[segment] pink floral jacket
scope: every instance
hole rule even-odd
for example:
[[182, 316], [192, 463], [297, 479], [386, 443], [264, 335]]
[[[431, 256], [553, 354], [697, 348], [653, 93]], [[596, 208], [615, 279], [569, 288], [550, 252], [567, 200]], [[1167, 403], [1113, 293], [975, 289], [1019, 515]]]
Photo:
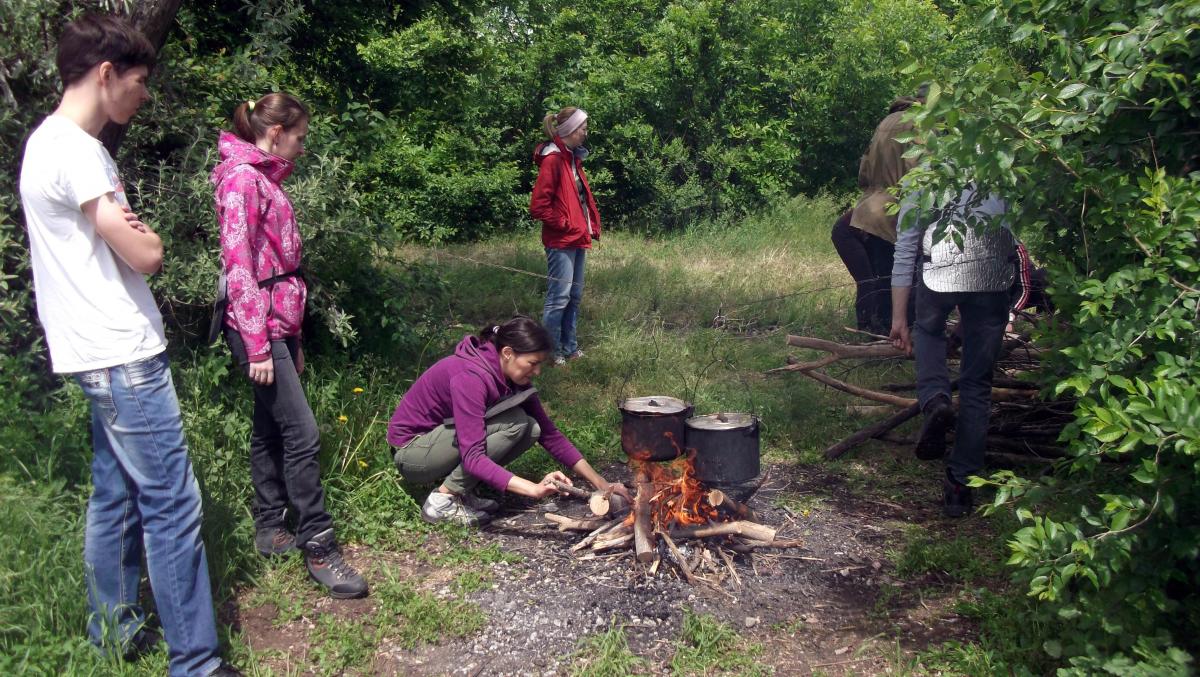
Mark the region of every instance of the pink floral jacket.
[[209, 177], [214, 185], [223, 267], [226, 276], [228, 304], [225, 319], [226, 325], [238, 331], [251, 362], [265, 361], [271, 357], [270, 341], [300, 334], [307, 294], [304, 280], [298, 276], [284, 278], [265, 288], [260, 288], [259, 282], [277, 275], [297, 270], [301, 262], [302, 243], [290, 200], [279, 184], [294, 170], [292, 162], [264, 151], [228, 132], [221, 132], [218, 145], [221, 160]]

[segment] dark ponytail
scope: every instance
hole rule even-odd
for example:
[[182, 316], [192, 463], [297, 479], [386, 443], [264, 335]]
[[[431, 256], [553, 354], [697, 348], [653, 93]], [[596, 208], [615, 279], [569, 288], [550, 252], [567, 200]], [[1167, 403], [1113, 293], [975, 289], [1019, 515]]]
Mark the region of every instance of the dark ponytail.
[[548, 332], [541, 324], [526, 316], [518, 315], [502, 324], [486, 326], [479, 334], [480, 340], [492, 343], [498, 351], [505, 347], [510, 347], [515, 353], [520, 354], [548, 352], [552, 350], [553, 346]]

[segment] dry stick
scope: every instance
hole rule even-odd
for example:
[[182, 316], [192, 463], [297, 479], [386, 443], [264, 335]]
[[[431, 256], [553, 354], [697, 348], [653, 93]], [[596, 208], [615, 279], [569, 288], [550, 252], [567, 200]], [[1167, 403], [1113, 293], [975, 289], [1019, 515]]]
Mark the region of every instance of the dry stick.
[[605, 525], [609, 521], [601, 519], [588, 519], [580, 520], [553, 513], [544, 513], [544, 518], [548, 521], [558, 524], [560, 531], [591, 531], [597, 528]]
[[618, 538], [594, 542], [591, 548], [593, 552], [600, 552], [613, 549], [626, 547], [633, 539], [633, 534], [628, 534]]
[[576, 552], [586, 547], [596, 540], [599, 536], [612, 530], [622, 523], [622, 519], [614, 519], [590, 533], [583, 539], [569, 549], [572, 552]]
[[680, 552], [668, 534], [664, 532], [658, 532], [663, 538], [671, 554], [679, 566], [689, 584], [695, 585], [696, 581], [686, 560]]
[[868, 358], [891, 357], [903, 358], [908, 356], [903, 352], [897, 349], [889, 343], [877, 343], [869, 345], [863, 345], [843, 344], [823, 339], [792, 335], [788, 335], [786, 343], [791, 346], [812, 349], [834, 354], [842, 358]]
[[635, 480], [636, 492], [633, 509], [634, 519], [634, 534], [635, 556], [638, 561], [644, 563], [652, 562], [657, 556], [656, 539], [650, 525], [650, 498], [653, 491], [653, 484], [646, 470], [639, 465], [635, 472]]
[[852, 385], [832, 377], [820, 371], [813, 370], [799, 372], [806, 376], [836, 389], [870, 400], [876, 401], [900, 407], [907, 407], [916, 403], [915, 399], [905, 398]]
[[851, 435], [845, 439], [827, 448], [824, 453], [827, 459], [835, 459], [856, 446], [869, 439], [880, 436], [919, 414], [920, 410], [919, 404], [915, 402], [889, 418], [867, 427]]
[[590, 498], [591, 493], [581, 488], [566, 484], [557, 480], [551, 480], [551, 485], [559, 491], [577, 498], [585, 499], [586, 500]]
[[709, 504], [716, 508], [723, 509], [735, 515], [738, 519], [747, 520], [754, 522], [761, 522], [757, 515], [748, 507], [744, 504], [735, 500], [719, 490], [713, 489], [708, 492], [707, 497]]
[[803, 543], [802, 539], [777, 539], [770, 541], [755, 540], [746, 538], [740, 543], [751, 548], [761, 548], [784, 549], [790, 548], [803, 547]]
[[842, 359], [836, 355], [829, 355], [814, 361], [806, 362], [792, 362], [790, 359], [788, 365], [767, 370], [766, 374], [782, 373], [798, 371], [803, 372], [822, 367], [827, 366]]
[[610, 542], [622, 541], [627, 543], [630, 539], [625, 537], [631, 537], [633, 533], [632, 526], [623, 525], [605, 534], [599, 536], [592, 545], [593, 549], [606, 546]]
[[717, 551], [724, 561], [728, 568], [736, 585], [741, 588], [742, 583], [737, 573], [732, 560], [723, 548], [718, 547]]
[[724, 535], [735, 535], [769, 543], [774, 540], [776, 532], [774, 528], [768, 526], [747, 521], [735, 521], [695, 526], [684, 526], [672, 528], [670, 532], [672, 537], [678, 539], [701, 538]]

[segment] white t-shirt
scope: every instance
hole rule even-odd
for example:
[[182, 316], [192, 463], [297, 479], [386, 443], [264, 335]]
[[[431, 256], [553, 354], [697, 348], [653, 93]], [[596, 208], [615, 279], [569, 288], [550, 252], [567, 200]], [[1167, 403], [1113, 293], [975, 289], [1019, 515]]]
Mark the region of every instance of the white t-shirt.
[[111, 192], [120, 204], [128, 204], [115, 164], [101, 142], [64, 116], [50, 115], [31, 135], [26, 146], [20, 179], [20, 191], [29, 234], [34, 285], [39, 317], [47, 338], [54, 373], [71, 373], [120, 365], [161, 353], [166, 345], [161, 315], [143, 276], [118, 257], [80, 210], [82, 204]]

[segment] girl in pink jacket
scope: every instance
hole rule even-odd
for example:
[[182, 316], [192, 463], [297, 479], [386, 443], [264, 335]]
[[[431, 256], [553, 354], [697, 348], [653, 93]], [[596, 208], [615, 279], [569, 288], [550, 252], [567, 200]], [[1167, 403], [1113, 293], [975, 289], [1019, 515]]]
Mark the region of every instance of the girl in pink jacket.
[[[310, 116], [301, 102], [286, 93], [275, 93], [239, 105], [234, 113], [234, 133], [222, 132], [218, 144], [220, 162], [212, 173], [228, 301], [223, 332], [232, 353], [254, 385], [254, 407], [250, 450], [256, 549], [265, 556], [280, 555], [299, 547], [304, 553], [309, 574], [336, 598], [355, 598], [368, 594], [364, 579], [343, 560], [324, 501], [318, 462], [320, 443], [318, 427], [299, 380], [304, 364], [300, 340], [307, 290], [300, 272], [302, 245], [291, 202], [280, 184], [293, 170], [294, 160], [302, 154]], [[289, 532], [284, 517], [289, 504], [295, 509], [296, 533]]]

